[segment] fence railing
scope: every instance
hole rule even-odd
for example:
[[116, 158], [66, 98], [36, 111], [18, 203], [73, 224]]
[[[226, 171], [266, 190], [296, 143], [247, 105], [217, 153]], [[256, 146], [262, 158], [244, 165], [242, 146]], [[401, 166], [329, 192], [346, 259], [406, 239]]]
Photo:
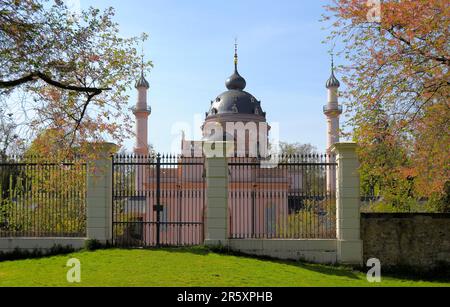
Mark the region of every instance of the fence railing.
[[86, 164], [81, 161], [75, 161], [60, 163], [48, 162], [50, 158], [26, 157], [8, 157], [0, 159], [0, 237], [86, 237]]
[[231, 159], [229, 163], [230, 173], [229, 192], [230, 238], [237, 239], [290, 239], [313, 238], [336, 238], [336, 165], [334, 156], [322, 155], [292, 155], [280, 157], [278, 166], [274, 168], [266, 168], [258, 159], [240, 158]]

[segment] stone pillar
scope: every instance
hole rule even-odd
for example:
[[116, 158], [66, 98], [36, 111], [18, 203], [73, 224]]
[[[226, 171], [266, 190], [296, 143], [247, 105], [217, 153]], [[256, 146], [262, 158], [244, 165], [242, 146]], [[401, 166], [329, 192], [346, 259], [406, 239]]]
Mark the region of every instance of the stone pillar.
[[205, 226], [205, 245], [215, 247], [228, 245], [228, 179], [228, 165], [226, 157], [206, 157], [206, 182], [207, 186], [206, 197], [207, 204]]
[[221, 135], [217, 140], [211, 139], [204, 142], [203, 147], [203, 152], [205, 156], [206, 178], [207, 189], [206, 194], [207, 210], [206, 208], [205, 246], [227, 246], [229, 234], [228, 225], [228, 195], [229, 173], [227, 157], [233, 156], [234, 150], [234, 141], [223, 141]]
[[111, 242], [112, 238], [112, 175], [113, 169], [111, 155], [114, 150], [116, 145], [107, 143], [93, 145], [94, 150], [100, 152], [97, 156], [97, 160], [93, 161], [88, 161], [87, 172], [87, 207], [86, 211], [87, 217], [87, 235], [88, 239], [97, 240], [102, 243]]
[[336, 159], [338, 164], [337, 169], [337, 178], [336, 182], [337, 188], [336, 194], [337, 244], [337, 259], [339, 263], [354, 265], [362, 265], [363, 258], [362, 247], [363, 246], [360, 235], [360, 179], [358, 170], [359, 164], [356, 152], [357, 147], [356, 143], [338, 143], [333, 146], [332, 150], [336, 155]]

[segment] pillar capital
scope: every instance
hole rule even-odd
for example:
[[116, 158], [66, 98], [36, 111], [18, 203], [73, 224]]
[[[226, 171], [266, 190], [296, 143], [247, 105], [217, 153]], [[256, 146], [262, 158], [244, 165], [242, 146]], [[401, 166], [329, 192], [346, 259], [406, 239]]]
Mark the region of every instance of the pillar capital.
[[335, 154], [337, 159], [337, 160], [342, 159], [353, 159], [357, 160], [357, 155], [356, 151], [358, 146], [356, 143], [352, 142], [345, 142], [341, 143], [338, 143], [334, 144], [331, 148], [331, 152]]
[[358, 146], [357, 143], [353, 142], [340, 142], [342, 143], [337, 143], [332, 146], [332, 152], [337, 153], [355, 152]]

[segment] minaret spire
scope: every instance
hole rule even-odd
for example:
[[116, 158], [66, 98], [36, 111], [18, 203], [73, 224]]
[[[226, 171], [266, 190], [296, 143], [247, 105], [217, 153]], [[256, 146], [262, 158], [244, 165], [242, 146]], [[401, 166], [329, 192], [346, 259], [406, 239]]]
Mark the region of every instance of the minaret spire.
[[144, 76], [144, 47], [142, 44], [141, 55], [141, 76]]
[[333, 75], [334, 73], [334, 54], [332, 51], [331, 56], [331, 69]]
[[235, 49], [234, 60], [235, 70], [237, 73], [238, 59], [238, 45], [237, 38], [235, 38]]

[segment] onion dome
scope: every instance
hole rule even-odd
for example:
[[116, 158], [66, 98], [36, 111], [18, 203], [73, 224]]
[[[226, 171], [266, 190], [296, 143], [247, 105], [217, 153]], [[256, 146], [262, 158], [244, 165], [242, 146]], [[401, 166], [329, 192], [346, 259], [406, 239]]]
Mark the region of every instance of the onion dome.
[[246, 81], [239, 73], [237, 67], [237, 54], [235, 54], [235, 70], [233, 74], [226, 81], [226, 86], [228, 90], [239, 90], [241, 91], [245, 89], [246, 85]]
[[338, 88], [340, 87], [340, 83], [338, 79], [335, 77], [334, 72], [333, 70], [331, 76], [328, 80], [326, 84], [326, 88], [328, 89], [333, 88]]
[[144, 73], [142, 72], [140, 77], [136, 82], [135, 86], [137, 89], [143, 87], [147, 89], [149, 89], [149, 87], [150, 87], [148, 82], [145, 78]]
[[338, 88], [340, 87], [340, 83], [338, 79], [336, 77], [334, 73], [334, 61], [332, 57], [332, 64], [331, 71], [331, 75], [326, 84], [326, 88], [328, 89], [333, 88]]

